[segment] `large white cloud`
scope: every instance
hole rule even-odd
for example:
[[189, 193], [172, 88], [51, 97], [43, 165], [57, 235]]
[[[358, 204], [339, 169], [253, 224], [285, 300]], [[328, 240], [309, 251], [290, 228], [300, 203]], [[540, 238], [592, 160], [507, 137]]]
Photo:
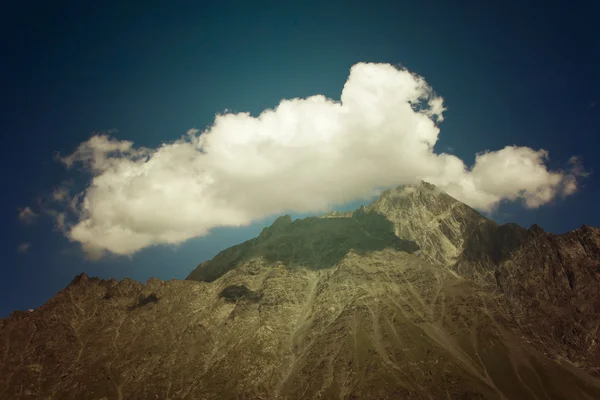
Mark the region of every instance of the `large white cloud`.
[[573, 172], [549, 171], [545, 164], [547, 151], [513, 146], [478, 154], [474, 165], [469, 168], [457, 156], [434, 153], [433, 148], [438, 139], [439, 130], [437, 124], [443, 120], [444, 104], [421, 77], [390, 65], [360, 63], [352, 67], [339, 101], [317, 96], [284, 100], [273, 110], [266, 110], [257, 117], [244, 113], [228, 113], [217, 115], [213, 125], [203, 132], [192, 130], [182, 138], [154, 149], [136, 148], [132, 142], [117, 140], [106, 135], [95, 135], [62, 160], [69, 167], [80, 162], [93, 176], [84, 192], [68, 197], [62, 188], [53, 198], [68, 201], [75, 218], [71, 223], [65, 222], [65, 213], [54, 213], [62, 219], [56, 222], [71, 240], [81, 243], [88, 253], [97, 255], [105, 251], [127, 255], [154, 244], [176, 244], [207, 233], [212, 227], [244, 225], [269, 215], [291, 212], [322, 212], [333, 205], [370, 197], [377, 189], [424, 180], [437, 185], [465, 203], [482, 210], [490, 210], [503, 200], [523, 200], [526, 207], [537, 207], [576, 190], [575, 175], [582, 174], [577, 160], [573, 161]]

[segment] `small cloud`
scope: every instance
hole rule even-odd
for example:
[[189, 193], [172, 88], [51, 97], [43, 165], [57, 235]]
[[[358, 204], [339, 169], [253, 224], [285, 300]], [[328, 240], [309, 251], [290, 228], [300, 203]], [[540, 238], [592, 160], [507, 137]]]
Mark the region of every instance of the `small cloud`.
[[55, 216], [55, 228], [60, 231], [63, 232], [66, 230], [66, 222], [65, 224], [66, 214], [64, 213], [57, 213]]
[[401, 198], [406, 197], [413, 193], [417, 191], [417, 188], [414, 186], [404, 186], [406, 187], [398, 188], [394, 188], [391, 192], [390, 194], [392, 198]]
[[22, 243], [17, 247], [17, 251], [20, 253], [26, 253], [29, 249], [31, 245], [31, 243]]
[[583, 166], [583, 162], [580, 156], [573, 156], [569, 158], [568, 163], [570, 165], [570, 169], [569, 170], [571, 174], [577, 177], [588, 177], [590, 174], [590, 172], [586, 170]]
[[58, 202], [60, 202], [64, 200], [69, 196], [69, 192], [67, 188], [63, 186], [61, 186], [53, 191], [52, 196], [52, 200]]
[[29, 224], [33, 223], [38, 216], [38, 214], [33, 211], [30, 207], [24, 207], [26, 208], [19, 209], [19, 213], [18, 216], [19, 220], [27, 224]]
[[568, 160], [569, 168], [568, 172], [565, 176], [564, 196], [570, 195], [576, 192], [579, 188], [579, 182], [582, 178], [586, 178], [590, 176], [590, 172], [585, 169], [582, 162], [581, 157], [573, 156]]

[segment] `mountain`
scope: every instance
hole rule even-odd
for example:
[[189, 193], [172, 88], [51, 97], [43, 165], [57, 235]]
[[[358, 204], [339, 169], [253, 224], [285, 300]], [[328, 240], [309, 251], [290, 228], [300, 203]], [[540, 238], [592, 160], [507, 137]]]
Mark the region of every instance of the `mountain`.
[[398, 237], [415, 241], [424, 251], [419, 254], [420, 258], [435, 265], [448, 268], [462, 276], [483, 278], [479, 280], [491, 279], [496, 266], [504, 261], [529, 238], [528, 231], [515, 224], [498, 225], [471, 208], [448, 195], [429, 183], [423, 182], [419, 186], [403, 186], [385, 191], [367, 210], [384, 216], [394, 224], [395, 233]]
[[376, 398], [437, 399], [600, 399], [600, 354], [598, 349], [600, 317], [600, 230], [586, 226], [562, 235], [549, 234], [536, 226], [526, 229], [513, 224], [499, 225], [431, 185], [424, 183], [387, 190], [372, 204], [354, 211], [292, 221], [289, 216], [280, 217], [257, 237], [219, 253], [214, 259], [202, 263], [183, 281], [150, 279], [145, 285], [131, 280], [102, 280], [81, 274], [45, 305], [30, 312], [18, 311], [0, 322], [0, 399], [234, 399]]

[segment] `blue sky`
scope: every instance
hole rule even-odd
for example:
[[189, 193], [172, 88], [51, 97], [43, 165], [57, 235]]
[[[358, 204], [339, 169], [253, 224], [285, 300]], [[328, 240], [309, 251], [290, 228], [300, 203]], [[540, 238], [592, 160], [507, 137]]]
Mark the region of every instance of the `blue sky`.
[[[110, 2], [97, 3], [65, 2], [59, 5], [42, 2], [12, 9], [1, 16], [0, 113], [2, 179], [5, 189], [1, 199], [2, 255], [0, 286], [0, 318], [15, 310], [40, 306], [80, 272], [102, 277], [129, 277], [142, 281], [154, 276], [164, 279], [183, 278], [198, 264], [229, 246], [257, 235], [275, 216], [241, 228], [216, 228], [207, 236], [188, 240], [176, 248], [161, 246], [144, 249], [130, 257], [108, 256], [94, 262], [84, 258], [76, 245], [53, 228], [53, 220], [36, 208], [36, 199], [66, 179], [85, 185], [86, 174], [67, 169], [53, 158], [54, 153], [69, 154], [96, 132], [112, 132], [113, 137], [151, 148], [177, 139], [193, 128], [202, 130], [213, 123], [216, 114], [228, 110], [256, 115], [284, 99], [301, 98], [319, 94], [338, 101], [351, 67], [358, 62], [399, 64], [420, 75], [443, 98], [446, 108], [435, 152], [451, 152], [471, 166], [477, 152], [500, 149], [509, 144], [549, 150], [548, 169], [564, 169], [570, 156], [579, 156], [590, 175], [581, 180], [577, 193], [531, 210], [517, 202], [501, 204], [491, 217], [500, 222], [513, 221], [527, 227], [534, 223], [558, 234], [585, 224], [600, 226], [599, 193], [596, 183], [598, 135], [600, 131], [600, 37], [593, 22], [600, 8], [593, 2], [552, 2], [506, 5], [485, 5], [480, 2], [451, 7], [442, 2], [345, 2], [342, 8], [338, 2], [260, 2], [210, 1], [204, 2], [146, 2], [143, 7]], [[40, 215], [32, 225], [18, 219], [19, 208], [28, 206]], [[31, 243], [26, 253], [16, 251], [22, 243]], [[353, 208], [362, 202], [354, 201], [340, 208]]]

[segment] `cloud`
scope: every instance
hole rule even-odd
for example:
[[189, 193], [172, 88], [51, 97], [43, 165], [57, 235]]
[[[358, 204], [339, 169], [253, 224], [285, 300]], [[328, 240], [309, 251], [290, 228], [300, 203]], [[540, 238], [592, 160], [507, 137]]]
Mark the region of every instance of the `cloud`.
[[30, 224], [34, 222], [38, 216], [30, 207], [25, 207], [20, 209], [19, 208], [19, 212], [18, 216], [19, 220], [23, 222], [23, 223]]
[[572, 156], [568, 161], [569, 167], [569, 173], [564, 176], [564, 184], [563, 197], [570, 195], [574, 193], [578, 190], [578, 178], [587, 177], [592, 173], [584, 169], [582, 159], [576, 156]]
[[[57, 188], [53, 191], [51, 195], [51, 199], [56, 202], [61, 202], [66, 199], [68, 198], [69, 194], [68, 188], [64, 185]], [[69, 164], [66, 161], [67, 165]]]
[[478, 154], [474, 165], [469, 167], [456, 156], [432, 151], [440, 132], [438, 126], [445, 110], [443, 101], [422, 78], [408, 71], [386, 64], [359, 63], [353, 66], [338, 102], [320, 95], [284, 100], [274, 109], [268, 109], [255, 117], [247, 113], [226, 112], [217, 115], [212, 125], [202, 132], [193, 129], [179, 139], [154, 149], [136, 148], [131, 141], [120, 141], [105, 134], [97, 134], [79, 146], [73, 153], [60, 159], [69, 169], [78, 164], [90, 173], [91, 178], [85, 190], [74, 195], [63, 192], [55, 194], [54, 201], [62, 200], [71, 216], [68, 220], [63, 212], [57, 212], [57, 224], [72, 241], [79, 242], [88, 253], [97, 257], [105, 251], [128, 256], [153, 244], [176, 244], [207, 233], [212, 228], [220, 226], [242, 226], [267, 216], [289, 212], [304, 213], [326, 211], [333, 205], [371, 197], [378, 189], [425, 180], [438, 186], [460, 200], [481, 210], [491, 210], [503, 200], [522, 201], [526, 207], [538, 207], [560, 196], [572, 194], [577, 188], [577, 172], [571, 163], [572, 171], [549, 171], [545, 163], [548, 159], [547, 151], [515, 146]]
[[22, 243], [17, 247], [17, 251], [20, 253], [26, 253], [29, 249], [31, 245], [31, 243]]

